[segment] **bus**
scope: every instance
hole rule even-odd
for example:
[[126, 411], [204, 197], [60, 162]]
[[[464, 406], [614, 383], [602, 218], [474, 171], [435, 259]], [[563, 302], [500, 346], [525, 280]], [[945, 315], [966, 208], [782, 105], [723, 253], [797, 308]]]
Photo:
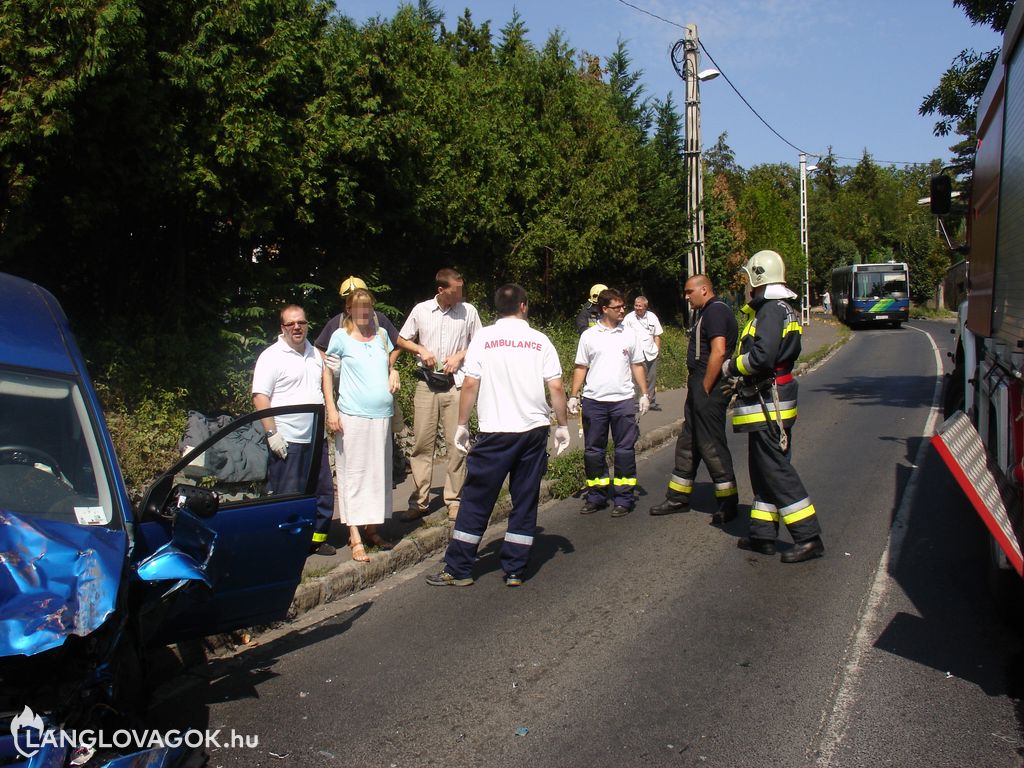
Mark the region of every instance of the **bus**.
[[850, 326], [862, 324], [888, 324], [898, 328], [909, 316], [909, 276], [907, 263], [887, 262], [886, 263], [856, 264], [839, 267], [832, 271], [832, 311], [835, 317]]

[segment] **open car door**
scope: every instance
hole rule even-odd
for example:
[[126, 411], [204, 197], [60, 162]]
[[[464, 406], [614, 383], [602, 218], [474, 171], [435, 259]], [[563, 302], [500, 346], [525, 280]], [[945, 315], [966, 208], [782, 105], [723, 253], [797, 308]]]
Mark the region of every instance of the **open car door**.
[[321, 436], [305, 461], [297, 490], [273, 493], [266, 482], [270, 455], [260, 418], [282, 414], [308, 413], [314, 421], [314, 435], [324, 435], [324, 409], [321, 404], [272, 408], [240, 417], [191, 450], [149, 488], [141, 506], [132, 557], [138, 587], [143, 592], [140, 620], [141, 633], [148, 643], [170, 643], [285, 619], [310, 549], [316, 510], [316, 485], [321, 460], [327, 460]]

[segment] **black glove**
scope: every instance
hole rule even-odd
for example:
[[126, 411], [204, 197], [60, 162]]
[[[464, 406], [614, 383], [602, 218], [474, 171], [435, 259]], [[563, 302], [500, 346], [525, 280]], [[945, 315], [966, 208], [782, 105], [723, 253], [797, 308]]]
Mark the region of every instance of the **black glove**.
[[722, 392], [726, 398], [730, 399], [735, 395], [739, 388], [741, 383], [741, 378], [739, 377], [734, 376], [723, 379], [721, 387]]

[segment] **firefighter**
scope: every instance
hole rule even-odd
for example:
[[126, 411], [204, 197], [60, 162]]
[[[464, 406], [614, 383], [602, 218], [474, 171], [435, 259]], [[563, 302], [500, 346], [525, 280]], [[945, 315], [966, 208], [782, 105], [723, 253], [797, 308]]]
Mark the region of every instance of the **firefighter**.
[[685, 282], [684, 291], [687, 302], [696, 312], [694, 325], [689, 337], [687, 359], [688, 383], [683, 425], [676, 444], [675, 462], [664, 502], [650, 508], [649, 513], [656, 516], [688, 511], [698, 467], [704, 462], [714, 483], [718, 509], [712, 517], [713, 524], [726, 524], [737, 515], [738, 497], [732, 459], [726, 439], [726, 413], [731, 395], [724, 392], [725, 379], [721, 377], [722, 365], [737, 345], [738, 329], [733, 310], [723, 301], [717, 298], [710, 280], [706, 275], [694, 275]]
[[601, 317], [601, 313], [597, 306], [599, 294], [603, 291], [607, 290], [607, 286], [603, 284], [594, 284], [590, 289], [588, 300], [582, 307], [576, 318], [576, 326], [579, 333], [581, 334], [589, 328], [595, 326]]
[[722, 375], [737, 394], [732, 417], [733, 431], [748, 433], [749, 471], [754, 498], [751, 509], [749, 537], [738, 540], [739, 548], [774, 556], [780, 518], [794, 540], [794, 546], [781, 555], [782, 562], [795, 563], [821, 556], [824, 552], [819, 523], [815, 509], [791, 461], [791, 428], [797, 417], [797, 383], [791, 372], [801, 350], [802, 325], [788, 300], [797, 297], [785, 284], [785, 269], [781, 255], [769, 249], [754, 254], [741, 269], [750, 286], [750, 301], [742, 310], [748, 319], [741, 332], [735, 355], [722, 364]]

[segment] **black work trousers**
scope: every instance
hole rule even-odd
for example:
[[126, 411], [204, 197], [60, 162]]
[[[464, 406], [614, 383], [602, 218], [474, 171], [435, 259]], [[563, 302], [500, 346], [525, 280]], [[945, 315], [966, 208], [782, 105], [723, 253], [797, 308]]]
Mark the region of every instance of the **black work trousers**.
[[796, 470], [791, 463], [792, 435], [787, 428], [788, 443], [785, 452], [780, 448], [778, 438], [774, 433], [767, 430], [759, 430], [748, 433], [749, 445], [749, 472], [754, 498], [751, 510], [750, 533], [752, 538], [774, 540], [777, 536], [780, 520], [785, 524], [794, 542], [798, 543], [820, 536], [821, 530], [815, 510]]
[[703, 460], [713, 481], [719, 510], [735, 512], [738, 502], [738, 495], [732, 459], [726, 439], [726, 412], [729, 400], [722, 392], [722, 379], [718, 381], [710, 394], [704, 393], [702, 372], [691, 370], [684, 409], [684, 422], [676, 444], [674, 472], [669, 482], [666, 499], [689, 504], [698, 468]]

